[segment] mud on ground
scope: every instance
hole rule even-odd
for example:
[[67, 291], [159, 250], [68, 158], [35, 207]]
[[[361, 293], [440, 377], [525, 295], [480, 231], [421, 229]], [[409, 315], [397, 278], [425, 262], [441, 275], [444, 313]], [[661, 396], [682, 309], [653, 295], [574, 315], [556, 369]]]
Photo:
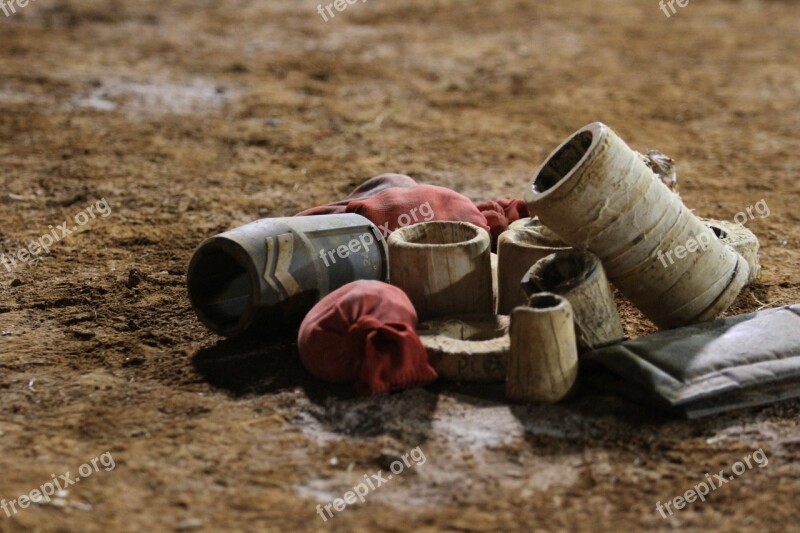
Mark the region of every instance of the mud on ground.
[[[527, 2], [518, 0], [373, 0], [356, 4], [324, 23], [312, 1], [37, 1], [0, 20], [0, 157], [0, 248], [12, 252], [105, 198], [113, 212], [95, 218], [53, 246], [37, 265], [0, 272], [0, 498], [10, 500], [108, 451], [117, 465], [108, 473], [102, 468], [46, 505], [34, 505], [0, 521], [1, 531], [426, 531], [673, 529], [785, 530], [800, 516], [794, 500], [800, 486], [800, 401], [689, 422], [672, 419], [611, 397], [592, 392], [555, 407], [508, 406], [499, 387], [441, 385], [363, 400], [315, 381], [300, 367], [291, 337], [260, 343], [223, 343], [199, 324], [189, 306], [184, 286], [187, 261], [195, 245], [210, 235], [257, 218], [284, 215], [341, 197], [369, 176], [390, 171], [459, 190], [473, 199], [520, 195], [534, 168], [568, 134], [594, 119], [609, 123], [636, 149], [660, 149], [678, 160], [680, 193], [697, 214], [726, 220], [765, 199], [771, 215], [747, 222], [762, 243], [762, 282], [742, 293], [732, 314], [800, 301], [799, 246], [800, 4], [779, 0], [694, 1], [667, 19], [654, 1]], [[664, 521], [654, 507], [672, 498], [761, 447], [770, 460]], [[326, 522], [315, 511], [418, 445], [426, 459]], [[652, 325], [623, 302], [623, 313], [631, 336], [653, 331]]]

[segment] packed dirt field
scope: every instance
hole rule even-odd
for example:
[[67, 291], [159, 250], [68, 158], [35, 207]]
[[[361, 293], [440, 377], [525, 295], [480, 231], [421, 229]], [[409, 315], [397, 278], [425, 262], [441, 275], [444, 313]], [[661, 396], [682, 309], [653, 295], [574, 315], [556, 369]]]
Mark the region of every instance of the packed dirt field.
[[[91, 475], [40, 503], [0, 513], [1, 531], [359, 531], [700, 530], [789, 530], [800, 517], [794, 497], [800, 492], [800, 400], [687, 423], [589, 389], [559, 406], [510, 405], [497, 386], [442, 384], [364, 399], [315, 380], [299, 365], [293, 332], [278, 340], [224, 341], [198, 323], [186, 295], [185, 270], [193, 249], [206, 237], [259, 218], [286, 215], [342, 197], [367, 178], [387, 171], [408, 174], [419, 181], [454, 188], [474, 200], [521, 196], [535, 167], [570, 133], [595, 119], [608, 123], [637, 150], [659, 149], [678, 161], [680, 195], [698, 215], [727, 220], [764, 199], [770, 216], [756, 216], [746, 224], [761, 239], [762, 280], [743, 292], [728, 315], [800, 301], [800, 60], [800, 3], [774, 0], [692, 2], [667, 18], [656, 1], [376, 0], [351, 4], [326, 22], [312, 1], [36, 1], [0, 17], [0, 184], [0, 253], [10, 254], [67, 223], [77, 229], [55, 242], [36, 264], [0, 267], [0, 498], [10, 501], [98, 457]], [[760, 448], [768, 461], [664, 520], [655, 508]], [[316, 510], [417, 447], [418, 462], [325, 522]], [[656, 329], [621, 298], [627, 332], [634, 337]]]

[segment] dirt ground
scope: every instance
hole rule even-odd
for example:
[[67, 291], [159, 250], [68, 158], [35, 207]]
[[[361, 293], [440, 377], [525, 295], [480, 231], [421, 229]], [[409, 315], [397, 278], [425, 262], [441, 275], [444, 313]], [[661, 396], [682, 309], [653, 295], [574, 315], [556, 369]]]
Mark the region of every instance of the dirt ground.
[[[437, 385], [363, 400], [314, 380], [300, 366], [292, 338], [226, 343], [200, 325], [190, 308], [185, 287], [186, 264], [195, 246], [208, 236], [258, 218], [285, 215], [344, 196], [362, 180], [385, 171], [409, 174], [419, 181], [452, 187], [475, 200], [522, 194], [533, 170], [569, 133], [595, 119], [609, 123], [637, 150], [657, 148], [679, 161], [679, 187], [685, 202], [700, 215], [728, 220], [764, 199], [771, 215], [747, 221], [762, 243], [762, 281], [742, 293], [731, 314], [800, 301], [800, 157], [800, 3], [776, 0], [694, 1], [666, 18], [655, 1], [375, 0], [355, 3], [326, 23], [310, 1], [35, 1], [0, 19], [0, 158], [0, 253], [12, 253], [106, 199], [112, 213], [96, 216], [52, 246], [37, 264], [0, 269], [0, 498], [11, 500], [109, 451], [114, 462], [44, 503], [0, 515], [0, 531], [350, 531], [707, 530], [788, 530], [800, 516], [794, 497], [800, 492], [800, 400], [691, 422], [674, 419], [589, 389], [570, 402], [551, 407], [508, 405], [501, 386]], [[760, 448], [770, 460], [664, 520], [655, 508]], [[426, 459], [324, 522], [316, 510], [418, 446]], [[629, 305], [621, 302], [629, 334], [638, 335], [655, 329]]]

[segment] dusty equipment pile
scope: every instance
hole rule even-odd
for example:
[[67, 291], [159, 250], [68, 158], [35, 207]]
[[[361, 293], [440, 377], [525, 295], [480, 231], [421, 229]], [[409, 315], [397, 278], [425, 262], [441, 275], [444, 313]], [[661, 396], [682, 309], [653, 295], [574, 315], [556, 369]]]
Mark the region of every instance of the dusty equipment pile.
[[[698, 218], [674, 190], [676, 178], [673, 160], [657, 152], [635, 153], [605, 124], [593, 123], [578, 131], [552, 153], [535, 174], [522, 199], [506, 199], [475, 204], [459, 193], [442, 187], [418, 184], [406, 175], [386, 174], [368, 180], [343, 200], [301, 212], [294, 217], [261, 220], [213, 237], [198, 247], [188, 269], [188, 290], [196, 314], [207, 327], [223, 336], [264, 335], [299, 326], [298, 346], [301, 360], [310, 373], [323, 381], [352, 384], [360, 394], [376, 394], [430, 383], [437, 379], [504, 383], [509, 401], [556, 402], [575, 393], [579, 377], [592, 386], [693, 417], [800, 396], [800, 309], [797, 305], [719, 320], [745, 286], [759, 278], [758, 239], [741, 224]], [[626, 340], [612, 285], [664, 331], [634, 340]]]

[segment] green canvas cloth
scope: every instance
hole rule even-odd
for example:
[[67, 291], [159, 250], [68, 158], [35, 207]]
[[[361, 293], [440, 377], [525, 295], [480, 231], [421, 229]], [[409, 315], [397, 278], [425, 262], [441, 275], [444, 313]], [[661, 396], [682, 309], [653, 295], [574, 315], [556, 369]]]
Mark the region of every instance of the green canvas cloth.
[[681, 413], [692, 419], [734, 409], [759, 405], [800, 396], [800, 304], [790, 306], [752, 313], [661, 332], [587, 353], [582, 360], [585, 365], [583, 375], [590, 384], [603, 390], [611, 390], [635, 401], [644, 402]]

